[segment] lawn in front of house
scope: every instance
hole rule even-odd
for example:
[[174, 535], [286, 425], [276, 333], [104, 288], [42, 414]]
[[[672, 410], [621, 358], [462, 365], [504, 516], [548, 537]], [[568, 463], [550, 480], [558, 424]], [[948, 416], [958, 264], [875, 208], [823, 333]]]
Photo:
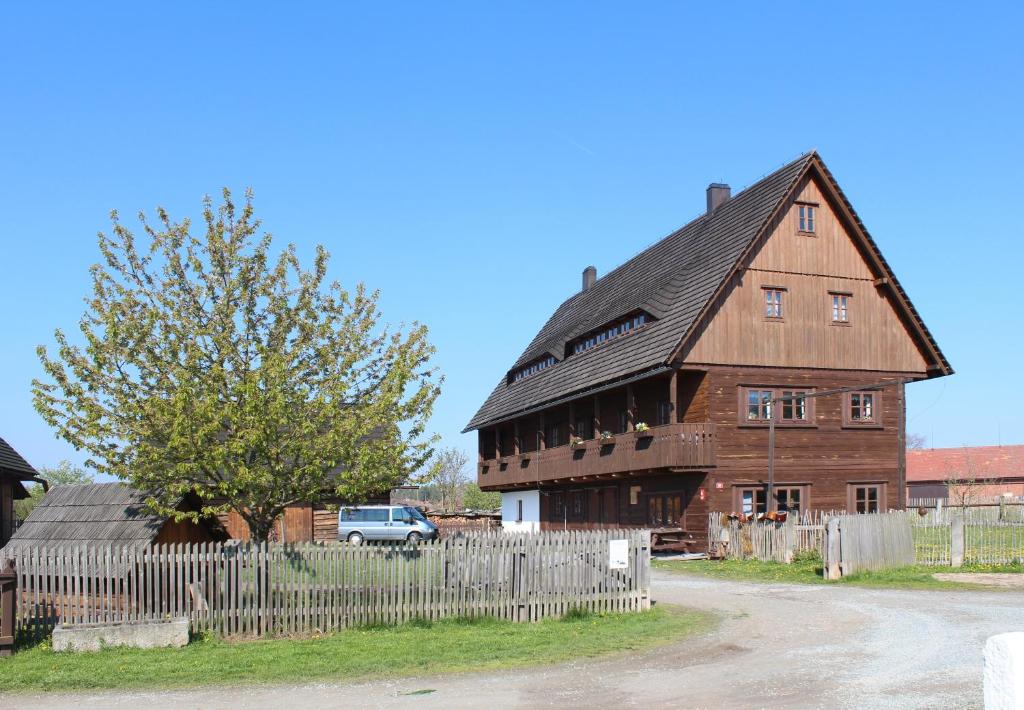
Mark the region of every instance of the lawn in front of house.
[[966, 565], [957, 569], [938, 566], [913, 566], [894, 569], [860, 573], [844, 577], [835, 581], [826, 581], [823, 577], [822, 561], [817, 557], [804, 556], [789, 564], [751, 560], [709, 560], [671, 561], [653, 560], [653, 567], [674, 572], [741, 581], [817, 584], [833, 584], [880, 588], [991, 591], [992, 587], [964, 582], [940, 580], [933, 578], [934, 573], [964, 573], [979, 572], [1002, 573], [1024, 573], [1024, 565]]
[[712, 628], [713, 616], [703, 612], [662, 605], [647, 612], [603, 615], [582, 614], [532, 623], [517, 623], [488, 619], [413, 622], [399, 626], [356, 629], [312, 639], [277, 639], [233, 642], [201, 638], [180, 649], [108, 649], [91, 653], [55, 653], [46, 644], [22, 650], [9, 658], [0, 658], [0, 691], [56, 691], [292, 683], [311, 681], [345, 681], [507, 668], [563, 662], [655, 647]]

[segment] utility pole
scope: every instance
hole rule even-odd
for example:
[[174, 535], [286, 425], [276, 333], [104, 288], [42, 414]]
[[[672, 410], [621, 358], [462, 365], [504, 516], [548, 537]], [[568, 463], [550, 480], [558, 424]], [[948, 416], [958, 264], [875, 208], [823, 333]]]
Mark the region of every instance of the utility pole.
[[[875, 391], [898, 385], [902, 396], [904, 383], [912, 380], [908, 378], [898, 378], [891, 381], [832, 389], [777, 397], [773, 396], [769, 401], [769, 409], [768, 475], [766, 502], [766, 512], [773, 512], [777, 510], [777, 504], [774, 493], [775, 483], [775, 443], [777, 406], [786, 401], [805, 400], [825, 396], [850, 392]], [[901, 400], [899, 423], [901, 430], [905, 425], [905, 420], [902, 410], [903, 404]], [[903, 442], [902, 432], [898, 441]], [[903, 456], [902, 450], [898, 456]]]

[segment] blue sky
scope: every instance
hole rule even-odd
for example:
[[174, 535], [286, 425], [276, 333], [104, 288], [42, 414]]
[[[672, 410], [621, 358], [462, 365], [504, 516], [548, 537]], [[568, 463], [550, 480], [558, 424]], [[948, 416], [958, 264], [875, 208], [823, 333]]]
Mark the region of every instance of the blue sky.
[[727, 181], [737, 190], [810, 148], [819, 149], [955, 367], [956, 376], [911, 386], [907, 427], [938, 446], [1024, 442], [1016, 359], [1023, 349], [1021, 297], [1024, 71], [1020, 4], [862, 4], [839, 10], [827, 4], [587, 3], [131, 4], [56, 5], [42, 2], [9, 4], [0, 12], [0, 274], [0, 433], [38, 467], [84, 458], [55, 437], [31, 407], [30, 380], [41, 372], [33, 350], [59, 327], [74, 331], [109, 209], [128, 215], [163, 204], [174, 216], [198, 215], [201, 197], [225, 187], [255, 189], [257, 211], [280, 245], [293, 241], [307, 260], [318, 242], [333, 252], [332, 277], [381, 289], [383, 314], [392, 322], [419, 320], [429, 325], [447, 383], [432, 424], [447, 444], [475, 451], [474, 438], [458, 432], [555, 306], [579, 287], [580, 271], [591, 262], [605, 272], [702, 212], [707, 182]]

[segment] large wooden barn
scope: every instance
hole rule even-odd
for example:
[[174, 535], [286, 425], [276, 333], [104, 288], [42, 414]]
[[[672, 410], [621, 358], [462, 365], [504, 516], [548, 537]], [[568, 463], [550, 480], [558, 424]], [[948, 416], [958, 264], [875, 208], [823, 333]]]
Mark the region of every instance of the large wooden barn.
[[950, 374], [951, 368], [877, 246], [818, 154], [812, 151], [733, 196], [727, 184], [707, 187], [707, 212], [599, 279], [592, 266], [583, 271], [583, 289], [561, 304], [498, 383], [466, 428], [479, 431], [478, 482], [482, 489], [502, 492], [504, 524], [513, 528], [578, 528], [631, 525], [704, 531], [710, 510], [750, 515], [776, 510], [844, 509], [864, 512], [904, 506], [904, 384]]

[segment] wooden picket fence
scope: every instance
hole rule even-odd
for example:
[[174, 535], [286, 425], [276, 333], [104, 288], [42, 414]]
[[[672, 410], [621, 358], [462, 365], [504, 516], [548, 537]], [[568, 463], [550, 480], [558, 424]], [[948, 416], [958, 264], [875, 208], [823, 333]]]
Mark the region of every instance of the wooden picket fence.
[[[650, 607], [650, 534], [643, 530], [602, 530], [512, 535], [499, 532], [472, 534], [416, 544], [205, 544], [159, 545], [143, 548], [83, 547], [5, 550], [3, 554], [14, 559], [18, 576], [17, 621], [19, 630], [42, 637], [57, 623], [119, 623], [187, 616], [193, 631], [210, 631], [222, 635], [283, 635], [333, 631], [361, 625], [402, 623], [414, 619], [490, 616], [517, 621], [533, 621], [577, 610], [600, 612], [639, 611]], [[610, 568], [610, 542], [624, 539], [629, 547], [626, 568]]]
[[800, 552], [813, 551], [823, 554], [824, 536], [824, 526], [819, 521], [823, 519], [822, 513], [810, 512], [803, 516], [794, 515], [782, 523], [770, 522], [741, 522], [719, 513], [709, 513], [709, 552], [714, 556], [735, 559], [752, 559], [788, 563]]

